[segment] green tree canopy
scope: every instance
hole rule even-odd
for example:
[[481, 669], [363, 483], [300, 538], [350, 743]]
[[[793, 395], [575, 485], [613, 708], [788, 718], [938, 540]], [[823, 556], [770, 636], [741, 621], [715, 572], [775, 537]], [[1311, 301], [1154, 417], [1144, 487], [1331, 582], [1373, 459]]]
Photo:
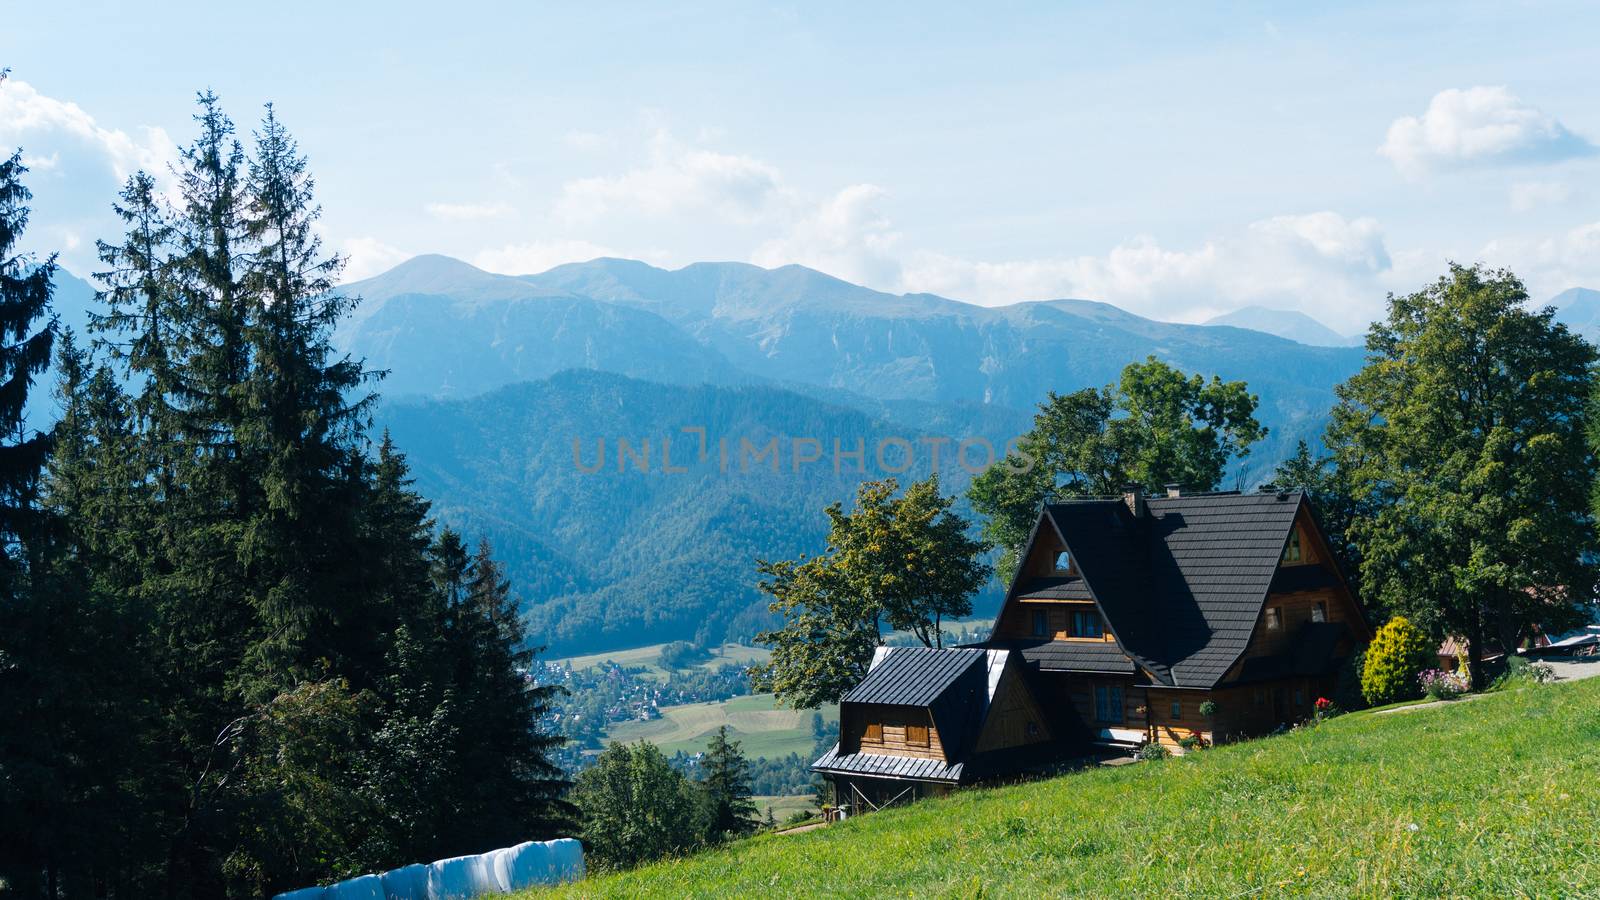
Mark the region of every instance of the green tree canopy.
[[942, 620], [971, 614], [971, 595], [988, 579], [992, 570], [982, 560], [983, 544], [967, 536], [971, 524], [950, 509], [954, 500], [941, 495], [937, 474], [909, 486], [901, 497], [895, 478], [861, 484], [849, 514], [837, 502], [826, 509], [831, 525], [826, 553], [793, 561], [758, 561], [762, 590], [775, 597], [770, 609], [784, 616], [783, 627], [756, 635], [756, 640], [774, 647], [770, 663], [751, 669], [756, 685], [796, 708], [811, 708], [834, 701], [864, 676], [875, 648], [883, 643], [883, 626], [913, 632], [926, 646], [942, 646]]
[[1131, 483], [1155, 491], [1172, 482], [1193, 490], [1211, 490], [1220, 486], [1230, 460], [1244, 457], [1267, 432], [1254, 416], [1259, 401], [1242, 382], [1188, 375], [1152, 356], [1143, 362], [1127, 365], [1117, 384], [1062, 394], [1051, 393], [1035, 415], [1033, 428], [1018, 441], [1015, 453], [974, 480], [968, 494], [975, 510], [985, 517], [983, 536], [1003, 553], [999, 568], [1003, 579], [1010, 579], [1046, 496], [1103, 496], [1115, 494]]
[[704, 833], [703, 806], [692, 781], [673, 768], [656, 745], [642, 741], [636, 744], [615, 743], [600, 754], [594, 765], [580, 773], [570, 796], [582, 819], [582, 837], [594, 864], [600, 868], [625, 868], [697, 847]]
[[1481, 653], [1491, 637], [1510, 650], [1536, 626], [1559, 630], [1579, 621], [1596, 582], [1595, 535], [1587, 499], [1594, 461], [1585, 439], [1593, 348], [1553, 319], [1553, 310], [1530, 310], [1525, 287], [1511, 272], [1455, 265], [1448, 274], [1418, 293], [1390, 298], [1388, 316], [1369, 331], [1367, 365], [1341, 387], [1327, 438], [1347, 494], [1371, 505], [1349, 527], [1349, 539], [1359, 552], [1365, 594], [1389, 611], [1403, 613], [1435, 639], [1452, 633], [1468, 638], [1473, 681], [1481, 679]]

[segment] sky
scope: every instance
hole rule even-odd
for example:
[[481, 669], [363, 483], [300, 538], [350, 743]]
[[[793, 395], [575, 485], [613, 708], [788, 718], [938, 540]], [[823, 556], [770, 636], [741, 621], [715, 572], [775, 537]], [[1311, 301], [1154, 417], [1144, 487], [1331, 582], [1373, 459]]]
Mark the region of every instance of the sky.
[[373, 275], [417, 253], [443, 253], [513, 275], [598, 256], [624, 256], [672, 268], [707, 259], [805, 265], [888, 292], [926, 291], [987, 305], [1067, 296], [1107, 301], [1152, 318], [1195, 322], [1248, 304], [1303, 311], [1348, 334], [1382, 312], [1386, 292], [1413, 292], [1444, 273], [1449, 260], [1513, 268], [1538, 301], [1572, 286], [1600, 287], [1600, 6], [1591, 3], [1231, 4], [1225, 12], [1194, 4], [860, 3], [413, 3], [82, 3], [9, 1], [0, 15], [0, 148], [22, 147], [35, 197], [28, 245], [83, 275], [96, 270], [94, 240], [117, 234], [109, 207], [122, 180], [139, 167], [165, 175], [179, 145], [194, 139], [194, 93], [214, 89], [246, 137], [270, 100], [312, 161], [328, 246], [347, 256], [350, 280]]

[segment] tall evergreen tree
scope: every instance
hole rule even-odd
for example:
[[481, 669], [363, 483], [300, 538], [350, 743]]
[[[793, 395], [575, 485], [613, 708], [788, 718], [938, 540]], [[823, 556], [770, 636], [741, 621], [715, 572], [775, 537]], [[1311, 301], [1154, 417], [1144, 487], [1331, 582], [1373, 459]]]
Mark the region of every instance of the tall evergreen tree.
[[700, 765], [703, 776], [700, 783], [706, 797], [708, 840], [720, 842], [752, 833], [758, 826], [757, 812], [752, 796], [750, 763], [742, 752], [740, 742], [728, 739], [727, 728], [724, 724], [711, 737]]

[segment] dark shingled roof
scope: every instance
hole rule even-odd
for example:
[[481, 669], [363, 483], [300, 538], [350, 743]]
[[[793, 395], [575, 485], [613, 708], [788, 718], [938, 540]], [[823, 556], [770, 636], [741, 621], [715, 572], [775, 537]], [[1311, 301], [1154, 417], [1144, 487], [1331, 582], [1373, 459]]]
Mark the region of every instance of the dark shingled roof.
[[1019, 586], [1016, 598], [1024, 600], [1088, 600], [1092, 599], [1087, 586], [1083, 579], [1077, 576], [1038, 578], [1030, 579]]
[[1122, 649], [1162, 683], [1188, 687], [1214, 687], [1246, 647], [1278, 567], [1280, 557], [1302, 500], [1300, 492], [1281, 495], [1224, 493], [1147, 498], [1148, 516], [1136, 519], [1121, 500], [1096, 500], [1049, 504], [1045, 511], [1064, 539]]
[[935, 700], [972, 668], [983, 664], [985, 651], [977, 649], [938, 649], [915, 647], [894, 648], [872, 667], [862, 681], [843, 696], [842, 702], [926, 707], [932, 705]]
[[1044, 671], [1081, 672], [1112, 674], [1132, 674], [1136, 672], [1136, 665], [1114, 642], [1036, 640], [991, 641], [992, 648], [1015, 650], [1031, 668]]

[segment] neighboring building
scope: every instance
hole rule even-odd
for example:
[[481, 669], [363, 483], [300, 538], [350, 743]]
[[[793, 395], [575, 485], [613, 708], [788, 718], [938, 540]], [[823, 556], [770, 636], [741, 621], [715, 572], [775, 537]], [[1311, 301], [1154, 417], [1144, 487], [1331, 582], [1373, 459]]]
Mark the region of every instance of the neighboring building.
[[[865, 680], [841, 702], [841, 743], [813, 766], [834, 784], [838, 800], [869, 796], [862, 783], [867, 778], [876, 798], [938, 792], [955, 785], [1013, 774], [1085, 754], [1093, 745], [1129, 747], [1155, 741], [1180, 753], [1186, 739], [1212, 743], [1265, 733], [1311, 716], [1316, 698], [1331, 695], [1344, 659], [1370, 640], [1371, 630], [1304, 496], [1298, 492], [1181, 494], [1174, 486], [1161, 498], [1130, 489], [1122, 498], [1046, 504], [1042, 510], [988, 642], [981, 648], [880, 652]], [[991, 726], [999, 682], [1026, 713], [1024, 730]], [[965, 685], [979, 681], [971, 672], [998, 666], [1006, 676], [981, 695]], [[1208, 718], [1199, 709], [1208, 699], [1216, 708]]]

